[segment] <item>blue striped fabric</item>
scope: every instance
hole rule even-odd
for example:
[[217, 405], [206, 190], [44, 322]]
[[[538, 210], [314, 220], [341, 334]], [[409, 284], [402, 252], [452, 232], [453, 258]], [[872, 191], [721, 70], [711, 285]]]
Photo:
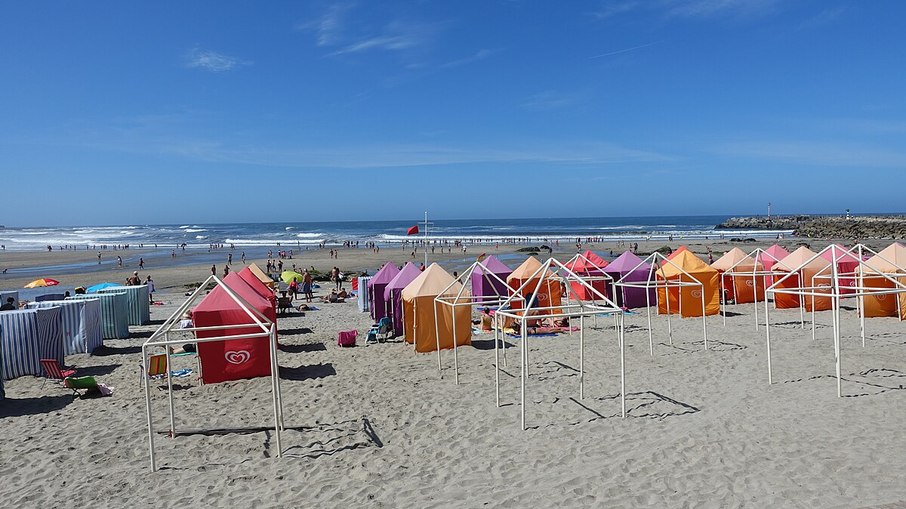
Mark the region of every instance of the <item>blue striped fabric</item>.
[[96, 293], [126, 293], [128, 297], [129, 325], [142, 325], [150, 322], [150, 306], [148, 288], [145, 284], [135, 286], [122, 286], [108, 287], [100, 290]]
[[64, 359], [61, 322], [61, 307], [52, 307], [43, 309], [33, 309], [0, 313], [0, 365], [0, 377], [6, 380], [26, 375], [43, 376], [40, 359], [45, 358], [55, 359], [62, 364]]
[[371, 278], [370, 276], [360, 276], [358, 279], [358, 291], [357, 300], [358, 310], [361, 312], [366, 312], [370, 311], [371, 305], [369, 301], [369, 293], [367, 287], [367, 285]]
[[40, 309], [57, 306], [61, 307], [63, 343], [65, 355], [84, 353], [90, 353], [97, 347], [102, 345], [103, 338], [101, 333], [100, 314], [100, 300], [68, 300], [66, 301], [53, 301], [33, 302], [28, 304], [29, 309]]
[[128, 296], [122, 292], [116, 293], [97, 293], [88, 295], [82, 294], [74, 295], [67, 299], [78, 300], [98, 300], [100, 307], [100, 315], [102, 335], [103, 339], [124, 339], [129, 337], [128, 322]]
[[14, 306], [18, 307], [19, 298], [18, 297], [18, 291], [4, 291], [0, 290], [0, 304], [5, 303], [7, 298], [13, 297], [15, 301]]

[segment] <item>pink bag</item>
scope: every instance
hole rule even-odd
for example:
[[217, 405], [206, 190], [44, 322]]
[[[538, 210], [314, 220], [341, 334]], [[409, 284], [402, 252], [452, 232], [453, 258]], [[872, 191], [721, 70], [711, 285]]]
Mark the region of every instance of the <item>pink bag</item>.
[[338, 335], [338, 339], [337, 344], [341, 347], [354, 347], [356, 342], [356, 338], [358, 333], [357, 330], [347, 330], [345, 331], [340, 331]]

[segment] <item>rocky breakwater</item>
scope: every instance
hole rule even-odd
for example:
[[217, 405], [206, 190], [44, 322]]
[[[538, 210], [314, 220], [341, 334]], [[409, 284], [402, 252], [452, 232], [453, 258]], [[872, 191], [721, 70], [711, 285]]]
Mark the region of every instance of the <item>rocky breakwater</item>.
[[818, 216], [798, 215], [796, 216], [778, 216], [769, 218], [765, 216], [741, 217], [733, 217], [716, 226], [716, 229], [784, 230], [792, 230], [795, 236], [802, 237], [840, 239], [906, 239], [906, 215], [870, 216]]

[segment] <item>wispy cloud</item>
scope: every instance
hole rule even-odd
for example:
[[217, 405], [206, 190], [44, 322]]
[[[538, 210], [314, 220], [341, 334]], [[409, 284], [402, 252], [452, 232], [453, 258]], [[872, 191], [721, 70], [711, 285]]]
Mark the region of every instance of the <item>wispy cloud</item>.
[[804, 22], [800, 27], [800, 29], [810, 29], [826, 25], [832, 23], [837, 20], [846, 12], [846, 8], [843, 6], [838, 6], [821, 12]]
[[374, 51], [401, 52], [427, 46], [434, 38], [439, 29], [439, 25], [393, 19], [383, 24], [375, 24], [373, 20], [381, 16], [367, 10], [375, 8], [369, 5], [361, 6], [351, 2], [334, 4], [312, 20], [296, 25], [297, 30], [314, 32], [316, 39], [316, 46], [330, 50], [327, 56], [334, 56]]
[[245, 61], [216, 52], [195, 47], [187, 52], [185, 56], [185, 65], [190, 68], [200, 69], [205, 71], [214, 72], [224, 72], [233, 70], [241, 66], [251, 65], [251, 62]]
[[642, 45], [616, 50], [593, 56], [589, 57], [590, 59], [594, 59], [617, 55], [632, 52], [641, 49], [649, 47], [656, 43], [648, 43]]
[[906, 168], [906, 152], [894, 150], [876, 146], [830, 142], [792, 141], [765, 141], [761, 142], [740, 142], [725, 144], [713, 150], [720, 155], [742, 158], [761, 159], [800, 164], [819, 166], [865, 168]]
[[481, 49], [475, 53], [464, 58], [459, 59], [438, 65], [437, 67], [443, 69], [457, 67], [483, 60], [489, 57], [499, 50]]
[[591, 15], [600, 20], [606, 19], [635, 10], [636, 8], [640, 7], [640, 2], [635, 0], [628, 1], [611, 1], [607, 2], [599, 9], [593, 12]]
[[578, 94], [571, 94], [554, 91], [544, 91], [532, 95], [522, 102], [521, 106], [526, 109], [533, 110], [549, 110], [558, 109], [574, 105], [580, 102], [581, 98]]
[[780, 0], [651, 0], [643, 2], [635, 0], [628, 0], [616, 2], [607, 2], [598, 10], [591, 14], [599, 20], [606, 20], [632, 12], [641, 11], [649, 14], [658, 15], [668, 19], [679, 18], [691, 19], [717, 17], [749, 18], [765, 16], [776, 11]]

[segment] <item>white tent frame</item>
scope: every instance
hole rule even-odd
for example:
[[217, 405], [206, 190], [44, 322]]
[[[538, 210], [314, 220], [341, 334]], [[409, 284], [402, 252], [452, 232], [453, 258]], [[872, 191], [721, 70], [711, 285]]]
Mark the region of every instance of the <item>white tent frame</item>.
[[[189, 297], [158, 329], [142, 346], [143, 383], [145, 394], [151, 468], [152, 472], [157, 470], [150, 392], [150, 386], [147, 374], [149, 369], [148, 360], [148, 351], [152, 348], [161, 347], [165, 350], [168, 394], [170, 433], [171, 438], [176, 436], [175, 415], [171, 369], [171, 359], [170, 346], [184, 344], [185, 340], [180, 338], [170, 339], [170, 333], [223, 330], [245, 327], [261, 328], [261, 332], [204, 338], [195, 338], [192, 342], [199, 343], [237, 339], [268, 338], [269, 342], [271, 374], [271, 388], [273, 403], [275, 438], [277, 446], [277, 457], [282, 457], [282, 448], [280, 432], [284, 427], [281, 388], [277, 355], [276, 324], [272, 322], [216, 276], [211, 274]], [[223, 290], [250, 317], [249, 324], [234, 324], [218, 326], [181, 328], [178, 324], [182, 316], [203, 293], [212, 281]]]
[[[454, 384], [459, 385], [458, 356], [458, 346], [455, 322], [455, 312], [458, 307], [468, 306], [470, 310], [474, 306], [491, 306], [500, 307], [507, 299], [508, 295], [497, 295], [488, 300], [485, 295], [476, 296], [471, 290], [471, 276], [479, 267], [482, 271], [482, 276], [489, 281], [495, 280], [508, 288], [507, 283], [496, 274], [492, 272], [480, 260], [475, 262], [467, 269], [450, 283], [435, 299], [434, 311], [435, 319], [435, 336], [437, 344], [437, 354], [438, 368], [443, 378], [443, 373], [439, 335], [438, 304], [451, 307], [453, 316], [452, 337], [454, 345], [453, 351], [454, 367]], [[494, 340], [496, 345], [500, 340], [499, 329], [495, 326], [494, 331], [495, 336]], [[454, 295], [448, 293], [458, 282], [461, 289]], [[506, 353], [504, 348], [504, 361], [506, 365]], [[468, 284], [469, 291], [466, 296], [465, 292]]]
[[[602, 281], [609, 282], [612, 293], [615, 291], [615, 281], [611, 275], [605, 272], [605, 268], [599, 266], [594, 262], [589, 259], [582, 253], [578, 253], [563, 264], [568, 267], [581, 260], [591, 265], [594, 271], [598, 271], [596, 275], [584, 274], [575, 273], [585, 281], [591, 283], [595, 281]], [[566, 289], [567, 295], [567, 300], [570, 300], [571, 286], [568, 284]], [[597, 315], [593, 315], [594, 325], [597, 326]], [[612, 298], [611, 302], [616, 303]], [[592, 299], [593, 303], [596, 300]]]
[[[622, 309], [601, 293], [585, 280], [554, 258], [549, 258], [506, 299], [501, 308], [495, 314], [495, 329], [501, 329], [500, 317], [510, 318], [520, 322], [521, 348], [521, 398], [520, 403], [521, 429], [526, 430], [526, 406], [525, 402], [528, 371], [528, 346], [527, 321], [543, 317], [548, 318], [579, 317], [579, 399], [584, 399], [584, 346], [585, 317], [600, 314], [608, 314], [619, 315], [617, 326], [617, 334], [620, 352], [621, 402], [621, 416], [626, 417], [625, 398], [624, 314]], [[568, 299], [557, 306], [531, 307], [531, 311], [540, 312], [549, 311], [538, 315], [528, 315], [525, 308], [517, 309], [510, 308], [513, 301], [536, 302], [542, 283], [546, 282], [548, 289], [552, 279], [561, 284], [576, 281], [594, 293], [605, 305], [601, 305], [594, 301], [578, 301], [572, 305]], [[498, 345], [495, 341], [495, 366], [496, 406], [500, 408], [500, 371]], [[530, 297], [526, 299], [526, 289], [534, 280], [538, 280]], [[566, 276], [560, 274], [561, 269]], [[551, 271], [553, 265], [556, 269]]]
[[[635, 266], [616, 282], [615, 286], [622, 288], [644, 288], [646, 292], [646, 302], [649, 344], [649, 352], [653, 357], [653, 343], [650, 289], [665, 289], [667, 327], [669, 345], [673, 344], [672, 324], [670, 318], [671, 313], [669, 288], [679, 288], [679, 296], [677, 310], [679, 312], [682, 300], [682, 287], [701, 287], [700, 295], [702, 311], [704, 350], [708, 349], [706, 310], [704, 295], [704, 284], [699, 281], [677, 264], [658, 252], [654, 252]], [[671, 265], [692, 281], [687, 281], [666, 278], [661, 261]], [[629, 276], [635, 272], [647, 262], [650, 266], [646, 281], [623, 281]]]
[[[832, 302], [832, 321], [838, 397], [842, 397], [840, 322], [840, 301], [844, 298], [859, 298], [869, 295], [896, 294], [906, 293], [906, 285], [885, 274], [878, 275], [894, 283], [894, 287], [864, 287], [861, 283], [855, 287], [847, 287], [855, 291], [847, 293], [841, 291], [840, 280], [845, 276], [856, 275], [839, 273], [838, 262], [847, 255], [856, 256], [859, 262], [859, 268], [872, 266], [866, 264], [862, 257], [863, 251], [868, 251], [877, 255], [877, 253], [861, 243], [848, 250], [832, 244], [811, 257], [766, 289], [766, 295], [779, 293], [803, 296], [814, 298], [830, 298]], [[813, 261], [821, 257], [826, 251], [830, 251], [832, 256], [829, 266], [817, 272], [812, 278], [812, 282], [829, 269], [831, 273], [823, 278], [830, 281], [829, 285], [802, 286], [789, 288], [777, 288], [779, 284], [796, 274]], [[773, 383], [769, 309], [766, 297], [765, 302], [766, 326], [766, 345], [769, 385]], [[865, 347], [864, 306], [860, 312], [862, 337], [862, 346]], [[812, 308], [814, 324], [814, 303]], [[890, 262], [882, 257], [884, 261]]]
[[[725, 288], [723, 276], [730, 276], [734, 286], [736, 277], [751, 277], [754, 285], [755, 298], [753, 303], [754, 309], [754, 318], [755, 330], [758, 330], [758, 304], [757, 279], [771, 276], [773, 281], [773, 276], [784, 275], [787, 273], [766, 269], [758, 270], [758, 265], [763, 264], [762, 257], [764, 256], [769, 257], [775, 261], [775, 264], [780, 263], [779, 259], [761, 248], [757, 248], [746, 256], [755, 260], [755, 264], [752, 271], [741, 271], [736, 269], [745, 259], [739, 261], [720, 274], [721, 294], [723, 297]], [[726, 303], [722, 301], [721, 312], [723, 316], [723, 325], [726, 326]], [[803, 329], [804, 327], [804, 319], [801, 315]], [[770, 286], [766, 284], [765, 287]]]

